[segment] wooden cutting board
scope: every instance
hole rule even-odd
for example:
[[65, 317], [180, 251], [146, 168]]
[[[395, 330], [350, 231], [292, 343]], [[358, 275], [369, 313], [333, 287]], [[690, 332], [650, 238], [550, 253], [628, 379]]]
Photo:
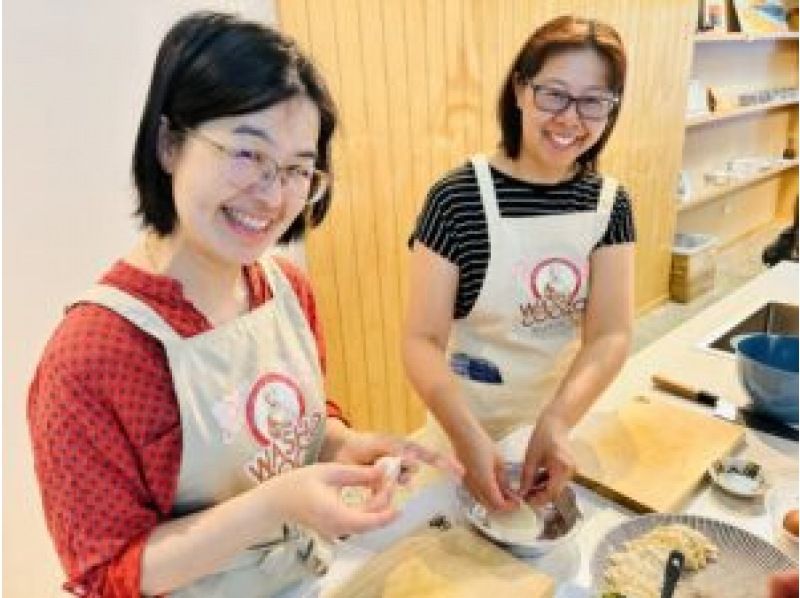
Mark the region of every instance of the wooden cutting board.
[[637, 397], [628, 401], [619, 409], [612, 412], [590, 413], [576, 430], [573, 439], [577, 462], [577, 482], [638, 512], [676, 512], [702, 481], [707, 469], [715, 459], [728, 455], [744, 440], [744, 427], [714, 417], [711, 413], [699, 412], [652, 397]]
[[401, 540], [390, 548], [369, 560], [341, 587], [329, 598], [475, 598], [523, 596], [527, 598], [552, 598], [555, 590], [554, 580], [496, 546], [469, 528], [458, 526], [445, 531], [426, 528]]

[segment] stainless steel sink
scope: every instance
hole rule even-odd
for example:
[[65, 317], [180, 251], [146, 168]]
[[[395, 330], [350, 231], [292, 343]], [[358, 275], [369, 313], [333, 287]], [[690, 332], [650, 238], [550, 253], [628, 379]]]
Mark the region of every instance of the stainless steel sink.
[[712, 336], [710, 340], [702, 344], [709, 349], [731, 353], [735, 350], [730, 346], [730, 339], [738, 335], [759, 332], [794, 335], [798, 335], [798, 305], [775, 302], [769, 302], [762, 306], [742, 320], [729, 328]]

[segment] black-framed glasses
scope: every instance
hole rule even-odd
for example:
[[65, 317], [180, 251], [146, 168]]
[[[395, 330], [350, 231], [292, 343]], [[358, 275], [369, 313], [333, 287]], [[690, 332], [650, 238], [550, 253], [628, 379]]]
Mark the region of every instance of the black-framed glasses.
[[224, 176], [229, 183], [238, 189], [243, 190], [250, 189], [254, 184], [262, 195], [269, 193], [276, 181], [280, 181], [283, 191], [298, 199], [302, 199], [309, 205], [316, 203], [324, 196], [329, 184], [329, 174], [310, 165], [294, 164], [281, 165], [265, 153], [249, 149], [230, 147], [195, 129], [189, 129], [188, 133], [214, 148], [224, 155], [222, 170]]
[[615, 109], [619, 102], [618, 97], [613, 95], [596, 95], [574, 96], [562, 89], [545, 85], [530, 83], [534, 96], [534, 102], [537, 108], [543, 111], [556, 114], [566, 111], [574, 102], [579, 116], [584, 119], [597, 121], [606, 119]]

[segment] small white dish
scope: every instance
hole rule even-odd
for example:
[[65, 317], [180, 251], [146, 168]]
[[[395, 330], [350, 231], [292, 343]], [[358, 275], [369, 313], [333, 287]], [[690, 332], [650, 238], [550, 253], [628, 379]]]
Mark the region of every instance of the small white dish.
[[719, 487], [729, 493], [739, 497], [752, 498], [763, 496], [768, 486], [761, 465], [751, 460], [729, 457], [716, 460], [709, 468], [707, 472], [712, 481]]

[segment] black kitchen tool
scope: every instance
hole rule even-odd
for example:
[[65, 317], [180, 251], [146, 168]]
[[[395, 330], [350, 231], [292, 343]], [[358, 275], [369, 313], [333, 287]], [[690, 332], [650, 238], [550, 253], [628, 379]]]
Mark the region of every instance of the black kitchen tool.
[[665, 568], [664, 579], [661, 594], [661, 598], [672, 598], [685, 560], [683, 553], [678, 550], [672, 550], [669, 555]]
[[757, 412], [750, 408], [737, 406], [708, 391], [693, 388], [656, 373], [652, 378], [654, 385], [658, 388], [672, 394], [704, 405], [713, 408], [715, 416], [743, 425], [749, 428], [785, 439], [798, 442], [798, 429], [764, 414]]

